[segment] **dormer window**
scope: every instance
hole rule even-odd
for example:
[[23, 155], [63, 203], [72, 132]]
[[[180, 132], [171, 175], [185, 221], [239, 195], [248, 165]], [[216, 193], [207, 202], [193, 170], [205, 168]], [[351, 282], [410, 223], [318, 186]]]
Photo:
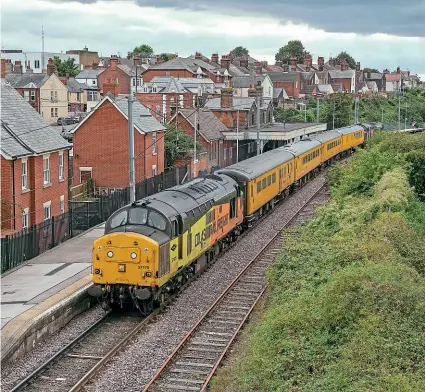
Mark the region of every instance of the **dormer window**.
[[144, 93], [148, 93], [148, 86], [146, 85], [143, 86], [143, 91]]
[[152, 91], [153, 93], [157, 93], [157, 86], [155, 85], [152, 86]]

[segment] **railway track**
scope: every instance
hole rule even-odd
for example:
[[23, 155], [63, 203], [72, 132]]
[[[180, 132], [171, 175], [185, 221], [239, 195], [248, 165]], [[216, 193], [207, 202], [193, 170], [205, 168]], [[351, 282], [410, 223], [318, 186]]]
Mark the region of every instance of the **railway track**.
[[280, 252], [283, 234], [285, 228], [304, 222], [308, 216], [312, 215], [313, 210], [317, 205], [324, 204], [329, 198], [324, 184], [306, 202], [261, 250], [239, 275], [234, 280], [187, 334], [145, 387], [143, 392], [192, 391], [205, 391], [211, 379], [237, 335], [265, 290], [267, 284], [265, 274], [266, 269], [272, 264], [276, 256]]
[[78, 390], [80, 384], [107, 361], [139, 331], [156, 313], [154, 312], [147, 318], [140, 320], [140, 315], [132, 314], [108, 313], [47, 361], [12, 389], [13, 392], [47, 391], [51, 392], [60, 391], [73, 391]]
[[[43, 364], [12, 389], [11, 392], [50, 391], [48, 392], [65, 391], [73, 392], [81, 390], [85, 385], [90, 383], [104, 365], [149, 323], [153, 320], [164, 307], [157, 309], [141, 321], [139, 314], [128, 315], [109, 313], [86, 330], [70, 343]], [[218, 318], [211, 319], [208, 323], [212, 328], [207, 334], [206, 345], [201, 344], [193, 350], [188, 350], [194, 353], [191, 358], [187, 356], [189, 367], [182, 367], [178, 377], [170, 377], [174, 389], [157, 389], [161, 390], [173, 390], [194, 391], [202, 390], [203, 386], [199, 384], [198, 376], [205, 374], [208, 376], [207, 384], [227, 350], [263, 292], [266, 284], [264, 272], [273, 260], [280, 247], [283, 227], [257, 255], [253, 261], [247, 266], [210, 309], [188, 334], [190, 337], [212, 310], [218, 311]], [[313, 203], [324, 187], [323, 185], [293, 216], [285, 227], [294, 222], [297, 217], [301, 217], [303, 210]], [[176, 380], [188, 380], [195, 374], [194, 382], [179, 388]], [[220, 354], [218, 358], [206, 355], [208, 352]], [[269, 214], [265, 214], [257, 223], [256, 226]], [[226, 316], [232, 316], [233, 320], [225, 320]], [[172, 301], [173, 296], [166, 301], [166, 305]], [[223, 297], [227, 295], [228, 303], [224, 302]], [[210, 367], [201, 367], [211, 363], [215, 363]], [[188, 282], [179, 292], [185, 288], [191, 282]], [[212, 324], [216, 319], [218, 326]], [[168, 371], [169, 366], [166, 362], [165, 367]], [[232, 286], [238, 283], [238, 289]], [[265, 260], [259, 261], [262, 256]], [[179, 344], [177, 351], [181, 349]], [[181, 346], [186, 345], [183, 341]], [[201, 362], [205, 359], [206, 363]]]

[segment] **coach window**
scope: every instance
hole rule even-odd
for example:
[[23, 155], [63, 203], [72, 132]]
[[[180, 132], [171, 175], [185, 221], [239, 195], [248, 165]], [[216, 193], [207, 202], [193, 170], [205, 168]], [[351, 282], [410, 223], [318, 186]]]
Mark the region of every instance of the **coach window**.
[[267, 184], [267, 180], [268, 179], [264, 178], [262, 180], [262, 187], [263, 189], [266, 188]]
[[275, 183], [276, 181], [276, 173], [273, 173], [272, 176], [272, 183]]
[[271, 176], [270, 174], [267, 178], [267, 186], [271, 185]]
[[257, 193], [261, 192], [261, 181], [258, 181], [257, 184]]

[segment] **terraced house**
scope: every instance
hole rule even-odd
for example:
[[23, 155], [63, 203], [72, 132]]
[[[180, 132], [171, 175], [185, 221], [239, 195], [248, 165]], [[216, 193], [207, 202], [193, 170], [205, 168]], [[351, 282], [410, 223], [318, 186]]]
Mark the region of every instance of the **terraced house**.
[[47, 124], [29, 103], [11, 86], [2, 79], [1, 84], [1, 204], [1, 221], [2, 235], [28, 228], [31, 225], [40, 223], [51, 218], [65, 213], [68, 208], [68, 151], [72, 146], [62, 138], [57, 130]]

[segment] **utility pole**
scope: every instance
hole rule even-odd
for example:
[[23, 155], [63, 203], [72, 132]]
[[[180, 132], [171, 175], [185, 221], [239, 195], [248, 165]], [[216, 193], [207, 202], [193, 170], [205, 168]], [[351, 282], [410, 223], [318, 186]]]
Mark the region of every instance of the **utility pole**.
[[261, 151], [260, 144], [260, 120], [261, 112], [260, 101], [261, 103], [260, 97], [260, 93], [257, 88], [256, 104], [257, 102], [257, 117], [256, 121], [257, 125], [257, 155], [260, 155]]
[[307, 99], [305, 96], [305, 103], [304, 101], [305, 107], [304, 113], [305, 123], [307, 122], [306, 119], [307, 121], [307, 117], [306, 113], [307, 115], [306, 109], [307, 111]]
[[193, 178], [197, 177], [196, 176], [196, 165], [197, 161], [196, 154], [196, 145], [197, 133], [199, 117], [199, 108], [197, 100], [196, 103], [195, 120], [194, 139], [194, 169]]
[[319, 123], [320, 121], [320, 104], [319, 97], [317, 97], [316, 113], [316, 122]]
[[44, 26], [42, 23], [42, 47], [41, 64], [41, 70], [43, 73], [44, 67]]
[[400, 111], [401, 99], [401, 90], [399, 90], [398, 103], [398, 119], [399, 131], [401, 128], [401, 115]]
[[354, 120], [354, 124], [357, 124], [358, 122], [358, 118], [359, 100], [357, 96], [355, 98], [355, 103]]
[[131, 83], [130, 85], [130, 93], [128, 96], [128, 125], [129, 147], [129, 177], [130, 199], [130, 203], [135, 202], [135, 170], [134, 149], [134, 137], [133, 114], [133, 104], [134, 98], [133, 94], [131, 90]]
[[237, 147], [236, 154], [236, 163], [238, 163], [239, 159], [239, 108], [237, 111], [237, 132], [236, 149]]
[[334, 98], [333, 105], [333, 128], [331, 129], [335, 129], [335, 100]]
[[407, 101], [406, 99], [405, 106], [405, 132], [407, 128]]
[[382, 108], [382, 119], [381, 121], [383, 124], [384, 120], [384, 108]]

